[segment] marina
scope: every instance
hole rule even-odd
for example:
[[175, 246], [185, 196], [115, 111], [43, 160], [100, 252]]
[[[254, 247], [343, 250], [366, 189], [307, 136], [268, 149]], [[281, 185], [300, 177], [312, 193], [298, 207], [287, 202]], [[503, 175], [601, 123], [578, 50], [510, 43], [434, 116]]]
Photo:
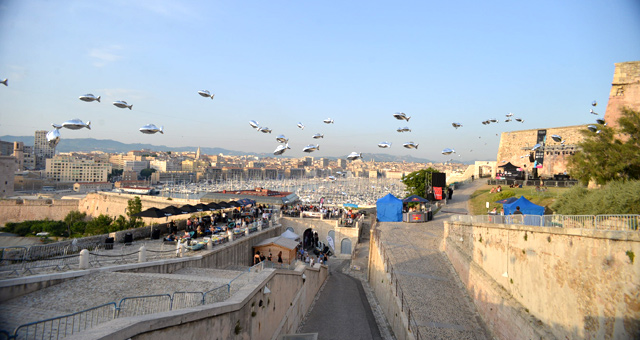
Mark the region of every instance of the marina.
[[338, 205], [351, 204], [359, 206], [374, 206], [378, 198], [390, 193], [397, 197], [406, 197], [405, 186], [399, 179], [378, 178], [374, 179], [349, 177], [330, 180], [318, 178], [304, 179], [258, 180], [249, 180], [243, 181], [233, 180], [210, 183], [203, 182], [174, 185], [165, 185], [157, 188], [160, 192], [160, 196], [185, 199], [199, 199], [208, 193], [225, 191], [230, 192], [245, 190], [253, 190], [257, 188], [263, 188], [275, 191], [296, 193], [301, 202], [307, 204], [320, 204], [321, 200], [326, 205]]

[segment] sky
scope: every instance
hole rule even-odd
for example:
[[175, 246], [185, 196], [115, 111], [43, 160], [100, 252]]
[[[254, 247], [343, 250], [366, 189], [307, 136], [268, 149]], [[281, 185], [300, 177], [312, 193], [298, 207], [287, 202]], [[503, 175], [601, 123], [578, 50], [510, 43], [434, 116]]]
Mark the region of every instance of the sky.
[[[604, 116], [614, 71], [614, 63], [640, 60], [640, 0], [494, 1], [197, 1], [145, 0], [61, 1], [1, 0], [0, 5], [0, 79], [9, 78], [7, 87], [0, 85], [0, 135], [26, 136], [73, 118], [91, 122], [91, 130], [60, 130], [62, 138], [91, 138], [169, 146], [218, 147], [250, 153], [272, 153], [278, 145], [275, 137], [283, 133], [290, 141], [285, 156], [302, 157], [305, 144], [320, 144], [320, 149], [309, 155], [316, 157], [340, 157], [354, 152], [402, 155], [445, 161], [453, 157], [440, 154], [444, 148], [454, 148], [459, 161], [496, 160], [501, 132], [594, 123], [596, 117], [589, 113], [592, 101], [598, 101], [595, 111]], [[164, 134], [142, 134], [137, 129], [149, 123], [164, 127]], [[101, 96], [101, 102], [82, 102], [77, 97], [89, 93]], [[250, 119], [274, 131], [265, 134], [250, 127]], [[133, 105], [132, 110], [116, 108], [111, 102], [122, 99]], [[404, 112], [412, 118], [407, 122], [394, 119], [394, 112]], [[510, 111], [525, 122], [503, 122]], [[199, 89], [216, 94], [213, 100], [199, 96]], [[501, 122], [482, 126], [481, 121], [494, 117]], [[417, 149], [405, 149], [402, 144], [411, 141], [419, 145]], [[384, 140], [393, 144], [386, 150], [376, 146]], [[399, 133], [395, 130], [408, 125], [412, 132]], [[312, 139], [314, 133], [325, 134], [323, 139]], [[325, 118], [333, 118], [335, 124], [323, 124]], [[463, 126], [454, 130], [451, 122], [460, 122]]]

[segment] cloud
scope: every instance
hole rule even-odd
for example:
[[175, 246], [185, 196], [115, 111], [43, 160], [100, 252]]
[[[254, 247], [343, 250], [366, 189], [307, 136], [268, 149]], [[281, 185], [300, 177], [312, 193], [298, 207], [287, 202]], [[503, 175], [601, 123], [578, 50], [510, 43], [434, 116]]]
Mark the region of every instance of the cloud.
[[121, 55], [117, 54], [118, 51], [122, 50], [122, 47], [118, 45], [109, 46], [98, 48], [94, 48], [89, 51], [88, 56], [94, 59], [93, 65], [97, 67], [102, 67], [108, 64], [116, 61], [122, 59]]

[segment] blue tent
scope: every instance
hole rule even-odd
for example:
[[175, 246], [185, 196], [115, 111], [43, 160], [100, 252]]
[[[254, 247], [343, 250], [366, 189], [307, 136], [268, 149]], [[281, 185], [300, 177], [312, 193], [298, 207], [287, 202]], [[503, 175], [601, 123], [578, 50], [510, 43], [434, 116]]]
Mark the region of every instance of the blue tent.
[[377, 212], [377, 217], [378, 221], [383, 222], [402, 222], [402, 211], [403, 201], [391, 194], [387, 194], [387, 195], [377, 200], [376, 206]]
[[513, 202], [508, 204], [503, 204], [505, 215], [512, 215], [515, 210], [516, 212], [516, 207], [520, 206], [520, 211], [525, 215], [543, 215], [545, 210], [543, 206], [536, 205], [528, 200], [523, 196]]

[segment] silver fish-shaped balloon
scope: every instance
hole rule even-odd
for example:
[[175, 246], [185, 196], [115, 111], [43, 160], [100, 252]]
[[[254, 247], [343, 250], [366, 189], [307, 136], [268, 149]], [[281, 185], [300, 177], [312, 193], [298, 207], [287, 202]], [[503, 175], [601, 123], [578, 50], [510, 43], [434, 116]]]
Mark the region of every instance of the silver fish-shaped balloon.
[[513, 121], [509, 118], [504, 120], [506, 121], [504, 122], [509, 122]]
[[455, 150], [450, 148], [446, 148], [442, 150], [442, 154], [447, 155], [454, 153], [455, 153]]
[[324, 123], [329, 124], [333, 124], [334, 122], [335, 121], [331, 118], [325, 118], [327, 119], [323, 120]]
[[490, 124], [490, 121], [486, 120], [482, 122], [483, 125], [487, 125]]
[[60, 125], [54, 124], [51, 125], [56, 128], [62, 127], [73, 130], [77, 130], [83, 128], [91, 129], [90, 124], [91, 124], [90, 120], [85, 123], [82, 122], [82, 120], [76, 118], [76, 119], [67, 120]]
[[362, 153], [352, 152], [347, 156], [348, 161], [349, 160], [353, 160], [352, 161], [357, 159], [362, 158]]
[[398, 120], [406, 120], [408, 122], [411, 117], [406, 115], [404, 112], [397, 112], [393, 114], [393, 117], [397, 119]]
[[97, 96], [97, 97], [92, 94], [88, 93], [90, 94], [85, 94], [79, 97], [79, 99], [86, 102], [90, 102], [95, 101], [100, 102], [101, 97], [99, 96]]
[[524, 121], [524, 119], [520, 118], [515, 118], [515, 121], [523, 123]]
[[405, 148], [412, 149], [416, 149], [418, 148], [418, 144], [415, 143], [411, 141], [409, 142], [403, 144], [403, 145]]
[[273, 131], [267, 127], [259, 127], [257, 130], [257, 131], [265, 133], [270, 133]]
[[323, 138], [324, 136], [323, 134], [317, 133], [313, 135], [312, 138], [317, 139]]
[[8, 79], [6, 78], [1, 81], [0, 82], [2, 84], [6, 86], [8, 86]]
[[300, 129], [304, 129], [305, 126], [304, 125], [302, 122], [298, 122], [297, 125]]
[[531, 151], [535, 151], [542, 147], [542, 144], [541, 144], [537, 143], [539, 144], [534, 145], [531, 150]]
[[593, 125], [588, 125], [587, 128], [592, 132], [597, 132], [598, 130], [597, 126]]
[[599, 114], [592, 109], [590, 109], [590, 113], [594, 115], [598, 115]]
[[203, 97], [211, 97], [209, 98], [214, 99], [215, 94], [211, 94], [208, 90], [201, 90], [197, 93]]
[[504, 116], [508, 117], [512, 117], [513, 115], [513, 113], [510, 112]]
[[47, 141], [50, 147], [54, 148], [56, 147], [60, 140], [61, 136], [59, 131], [60, 127], [55, 127], [55, 128], [47, 133], [46, 136]]
[[283, 135], [278, 135], [276, 138], [276, 139], [279, 143], [283, 143], [284, 144], [288, 143], [288, 140], [290, 140]]
[[452, 125], [453, 127], [457, 129], [457, 128], [462, 127], [462, 124], [461, 123], [453, 122]]
[[556, 142], [560, 142], [562, 141], [562, 137], [558, 135], [552, 135], [551, 138]]
[[498, 120], [495, 118], [491, 118], [493, 119], [489, 119], [488, 121], [494, 123], [498, 123]]
[[252, 128], [257, 129], [261, 126], [260, 125], [257, 121], [253, 120], [250, 120], [249, 123]]
[[397, 130], [397, 132], [411, 132], [410, 128], [405, 126], [406, 127], [399, 127]]
[[342, 176], [344, 173], [340, 171], [337, 171], [336, 174]]
[[131, 111], [132, 107], [132, 103], [130, 106], [126, 101], [115, 101], [114, 100], [113, 105], [120, 108], [129, 108]]
[[160, 132], [161, 134], [165, 133], [163, 131], [163, 126], [162, 126], [159, 128], [153, 124], [147, 124], [140, 128], [139, 131], [145, 134], [154, 134], [158, 132]]
[[274, 155], [280, 155], [284, 153], [287, 149], [290, 149], [288, 143], [284, 145], [278, 145], [274, 152]]
[[305, 152], [309, 153], [314, 151], [319, 150], [319, 146], [318, 144], [314, 145], [313, 144], [309, 144], [303, 148], [303, 152]]
[[590, 104], [594, 107], [597, 106], [597, 101], [595, 100]]
[[382, 142], [378, 144], [378, 147], [383, 148], [387, 148], [391, 147], [392, 143], [387, 142], [385, 141], [386, 142]]
[[337, 178], [333, 176], [329, 176], [326, 178], [330, 181], [334, 182], [338, 179]]

